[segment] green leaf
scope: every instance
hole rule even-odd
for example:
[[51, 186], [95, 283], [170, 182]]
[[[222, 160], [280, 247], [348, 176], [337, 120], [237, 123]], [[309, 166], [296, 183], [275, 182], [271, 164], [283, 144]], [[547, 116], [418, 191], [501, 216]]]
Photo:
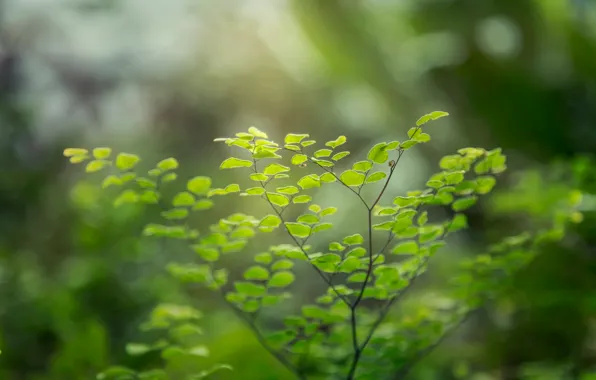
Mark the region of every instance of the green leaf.
[[263, 182], [268, 180], [269, 179], [265, 174], [261, 173], [253, 173], [249, 176], [251, 180], [256, 181]]
[[310, 137], [309, 136], [308, 134], [297, 134], [289, 133], [291, 134], [287, 134], [284, 141], [285, 141], [285, 144], [295, 144], [299, 143], [306, 138]]
[[121, 179], [114, 175], [109, 175], [103, 180], [102, 184], [102, 188], [108, 188], [108, 187], [113, 185], [118, 186], [122, 185], [122, 183]]
[[385, 148], [386, 148], [387, 144], [383, 142], [384, 143], [379, 143], [374, 146], [371, 149], [368, 154], [367, 157], [369, 160], [374, 162], [378, 164], [382, 164], [386, 162], [388, 160], [389, 156]]
[[494, 177], [488, 176], [484, 176], [476, 178], [476, 192], [479, 194], [485, 194], [489, 193], [493, 189], [496, 184], [496, 180]]
[[200, 244], [196, 244], [191, 246], [194, 251], [206, 261], [210, 262], [214, 262], [218, 260], [220, 255], [218, 250], [214, 248], [207, 247]]
[[418, 144], [418, 141], [414, 140], [406, 140], [408, 141], [404, 141], [401, 145], [401, 149], [406, 150]]
[[285, 172], [290, 171], [290, 168], [276, 163], [274, 163], [269, 165], [264, 169], [263, 173], [267, 175], [274, 175]]
[[321, 217], [328, 216], [335, 214], [338, 210], [336, 207], [329, 207], [320, 211], [320, 215]]
[[411, 206], [417, 204], [419, 198], [415, 197], [407, 197], [399, 196], [395, 198], [394, 199], [393, 203], [398, 206], [401, 207], [406, 207]]
[[266, 269], [260, 266], [252, 266], [247, 269], [244, 273], [244, 278], [248, 280], [267, 280], [269, 277], [269, 271]]
[[448, 225], [448, 232], [455, 232], [468, 227], [467, 217], [463, 214], [456, 214]]
[[323, 182], [327, 183], [331, 183], [336, 181], [336, 177], [331, 173], [325, 173], [320, 176], [320, 181]]
[[325, 145], [334, 149], [341, 145], [345, 144], [347, 140], [347, 139], [344, 135], [340, 136], [335, 140], [326, 142]]
[[263, 264], [267, 264], [271, 263], [272, 259], [272, 255], [270, 253], [266, 252], [258, 254], [257, 254], [254, 259], [257, 262]]
[[420, 243], [426, 243], [434, 240], [442, 236], [444, 230], [443, 226], [424, 226], [426, 227], [421, 227], [419, 230], [419, 239]]
[[337, 265], [341, 260], [341, 258], [338, 254], [329, 253], [318, 257], [313, 260], [312, 263], [314, 265], [319, 269], [325, 272], [330, 273], [334, 272]]
[[318, 216], [313, 214], [302, 214], [304, 215], [300, 215], [297, 219], [297, 222], [308, 224], [315, 224], [320, 222], [320, 220]]
[[338, 161], [344, 158], [350, 154], [350, 152], [348, 151], [344, 151], [333, 155], [331, 158], [334, 161]]
[[285, 194], [291, 195], [296, 194], [300, 191], [299, 190], [297, 187], [293, 186], [287, 186], [283, 187], [280, 187], [276, 188], [276, 192], [280, 193]]
[[279, 271], [274, 273], [268, 283], [268, 287], [276, 287], [278, 288], [285, 287], [293, 283], [295, 279], [294, 273], [287, 271]]
[[359, 186], [363, 184], [365, 179], [365, 175], [361, 173], [354, 170], [348, 170], [344, 172], [340, 175], [340, 179], [345, 185], [350, 186]]
[[387, 177], [387, 174], [383, 172], [376, 172], [367, 177], [366, 182], [368, 184], [377, 182]]
[[366, 172], [372, 168], [373, 164], [369, 161], [360, 161], [353, 164], [352, 170], [354, 170], [362, 172]]
[[307, 147], [316, 143], [316, 141], [312, 140], [305, 140], [307, 141], [302, 141], [301, 144], [303, 147]]
[[363, 247], [356, 247], [348, 252], [346, 255], [348, 257], [357, 257], [357, 258], [365, 256], [367, 252]]
[[425, 211], [418, 217], [417, 221], [418, 225], [422, 226], [426, 224], [428, 221], [428, 213], [429, 212]]
[[164, 171], [174, 170], [178, 168], [179, 167], [179, 163], [178, 162], [175, 158], [171, 157], [163, 160], [158, 163], [157, 166], [161, 171], [166, 172]]
[[413, 139], [416, 141], [420, 143], [425, 143], [430, 141], [431, 139], [430, 135], [426, 133], [420, 133]]
[[246, 189], [245, 193], [248, 195], [261, 195], [265, 193], [265, 190], [261, 187], [252, 187], [254, 188], [250, 188]]
[[361, 261], [357, 258], [353, 256], [350, 256], [345, 259], [339, 266], [339, 270], [342, 272], [349, 273], [354, 271], [360, 268], [361, 266]]
[[334, 226], [333, 225], [332, 223], [322, 223], [317, 225], [312, 228], [312, 232], [315, 233], [330, 229]]
[[343, 239], [343, 243], [347, 245], [355, 245], [362, 244], [364, 240], [361, 234], [354, 234], [352, 235], [347, 236]]
[[419, 249], [418, 243], [414, 241], [405, 241], [399, 243], [393, 248], [392, 253], [395, 254], [408, 254], [413, 255], [417, 253], [418, 253]]
[[109, 165], [109, 161], [101, 160], [93, 160], [88, 163], [85, 169], [86, 172], [89, 173], [97, 172], [101, 170], [105, 167]]
[[347, 280], [347, 282], [354, 283], [364, 282], [366, 279], [366, 273], [362, 272], [358, 273], [355, 273], [349, 276]]
[[119, 194], [119, 195], [114, 201], [114, 207], [118, 207], [123, 204], [128, 203], [135, 203], [139, 201], [139, 195], [134, 191], [129, 189], [124, 191]]
[[266, 195], [268, 200], [273, 204], [280, 207], [284, 207], [288, 205], [289, 201], [287, 197], [281, 194], [279, 194], [271, 192], [267, 192]]
[[316, 204], [313, 204], [308, 207], [309, 210], [315, 213], [317, 213], [321, 212], [322, 209], [321, 206], [320, 206]]
[[304, 190], [313, 188], [318, 187], [320, 187], [320, 180], [318, 176], [314, 174], [310, 174], [301, 178], [298, 182], [298, 185]]
[[456, 185], [460, 183], [464, 180], [464, 173], [466, 173], [462, 171], [459, 171], [455, 172], [445, 173], [445, 180], [446, 184], [451, 185]]
[[477, 203], [478, 197], [476, 196], [468, 196], [459, 199], [453, 202], [452, 207], [453, 210], [457, 212], [463, 211], [473, 206]]
[[422, 133], [422, 129], [419, 127], [413, 127], [408, 130], [407, 134], [410, 139], [412, 139], [416, 140], [416, 137], [420, 135]]
[[296, 154], [292, 157], [291, 162], [294, 165], [301, 165], [307, 161], [308, 159], [308, 157], [306, 155], [302, 154]]
[[388, 143], [385, 148], [386, 151], [395, 150], [399, 148], [400, 144], [400, 142], [398, 141], [393, 141], [389, 143]]
[[308, 195], [300, 195], [294, 198], [293, 198], [292, 202], [296, 204], [307, 203], [311, 201], [312, 199], [312, 197]]
[[192, 209], [194, 211], [206, 210], [212, 208], [214, 204], [213, 200], [209, 199], [199, 199], [194, 205]]
[[253, 153], [253, 158], [257, 159], [272, 158], [281, 158], [281, 156], [276, 153], [279, 149], [279, 148], [272, 147], [266, 146], [258, 146], [256, 149], [254, 155]]
[[190, 206], [194, 205], [196, 200], [192, 194], [188, 192], [180, 192], [174, 197], [172, 202], [173, 206], [178, 207]]
[[287, 222], [285, 225], [291, 235], [298, 238], [306, 238], [310, 235], [311, 231], [311, 227], [308, 225], [300, 223]]
[[66, 157], [81, 156], [85, 156], [88, 154], [88, 150], [87, 149], [77, 148], [66, 148], [65, 150], [64, 148], [63, 155]]
[[266, 289], [264, 285], [257, 284], [250, 282], [235, 282], [234, 285], [237, 292], [244, 295], [256, 297], [264, 295], [266, 293]]
[[267, 139], [268, 138], [267, 134], [261, 131], [257, 128], [253, 126], [251, 126], [250, 128], [249, 126], [248, 132], [252, 135], [256, 137]]
[[110, 156], [112, 151], [111, 148], [105, 147], [99, 147], [101, 148], [97, 148], [93, 149], [93, 156], [97, 159], [99, 160], [106, 159]]
[[135, 356], [139, 356], [144, 354], [152, 350], [152, 347], [144, 344], [136, 343], [130, 343], [126, 345], [125, 349], [128, 355]]
[[319, 158], [325, 157], [329, 157], [332, 153], [332, 150], [326, 149], [321, 149], [314, 152], [314, 157]]
[[163, 217], [169, 220], [178, 220], [186, 218], [188, 215], [188, 210], [184, 208], [175, 208], [170, 210], [164, 211], [161, 214]]
[[154, 189], [157, 187], [157, 184], [153, 181], [146, 178], [140, 177], [138, 178], [136, 178], [136, 182], [138, 183], [141, 188]]
[[198, 176], [189, 180], [187, 184], [187, 189], [193, 193], [198, 195], [202, 195], [207, 194], [211, 186], [212, 180], [208, 177], [202, 176]]
[[292, 261], [284, 259], [277, 261], [271, 266], [271, 270], [274, 271], [291, 269], [294, 265]]
[[162, 183], [166, 183], [174, 181], [177, 179], [177, 174], [172, 172], [173, 173], [168, 173], [164, 175], [161, 177], [161, 181]]
[[221, 165], [220, 164], [220, 169], [230, 169], [244, 167], [251, 167], [253, 162], [249, 161], [232, 157], [223, 161]]
[[416, 125], [419, 126], [423, 125], [432, 120], [436, 120], [438, 119], [450, 115], [446, 112], [440, 111], [435, 111], [428, 114], [424, 115], [420, 118], [417, 120]]
[[79, 155], [77, 156], [71, 156], [69, 160], [70, 160], [71, 163], [76, 164], [80, 163], [88, 159], [90, 157], [86, 155]]
[[274, 215], [266, 215], [260, 222], [259, 226], [262, 227], [270, 227], [274, 228], [278, 227], [281, 223], [281, 219], [278, 216]]
[[121, 153], [117, 156], [116, 161], [116, 167], [121, 170], [123, 171], [132, 169], [140, 160], [140, 158], [136, 155], [124, 153]]

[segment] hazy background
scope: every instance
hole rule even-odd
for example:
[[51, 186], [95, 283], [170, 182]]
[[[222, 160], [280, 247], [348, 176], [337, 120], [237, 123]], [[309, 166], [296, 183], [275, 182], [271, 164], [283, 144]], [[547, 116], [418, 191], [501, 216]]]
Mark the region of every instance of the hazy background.
[[[516, 171], [533, 168], [547, 173], [553, 160], [577, 169], [579, 158], [596, 151], [596, 3], [588, 0], [381, 0], [344, 1], [288, 0], [215, 1], [189, 0], [0, 0], [0, 350], [0, 378], [10, 380], [43, 380], [90, 379], [109, 364], [143, 365], [157, 358], [130, 359], [124, 352], [125, 343], [138, 338], [137, 325], [158, 302], [191, 301], [205, 313], [206, 342], [213, 352], [209, 361], [230, 363], [237, 369], [221, 379], [279, 379], [291, 378], [258, 344], [249, 331], [207, 291], [186, 292], [164, 272], [164, 264], [184, 254], [138, 238], [142, 226], [155, 217], [155, 212], [112, 208], [94, 180], [80, 183], [82, 167], [72, 167], [62, 155], [64, 147], [110, 146], [139, 154], [148, 162], [174, 155], [182, 163], [180, 176], [209, 175], [219, 187], [234, 181], [233, 174], [218, 172], [219, 164], [231, 151], [211, 141], [254, 125], [280, 140], [288, 132], [308, 133], [321, 142], [346, 134], [353, 156], [363, 156], [376, 141], [400, 140], [420, 115], [438, 109], [452, 114], [429, 127], [433, 143], [407, 153], [391, 194], [416, 187], [437, 168], [437, 159], [463, 146], [503, 147], [511, 170], [502, 187], [514, 182]], [[420, 379], [451, 379], [461, 359], [473, 363], [470, 376], [533, 362], [547, 367], [570, 363], [594, 364], [596, 309], [596, 218], [587, 214], [572, 243], [550, 249], [522, 276], [517, 293], [507, 298], [512, 317], [502, 324], [489, 306], [469, 327], [465, 339], [438, 349], [412, 377]], [[431, 273], [438, 278], [449, 277], [449, 255], [475, 254], [479, 248], [515, 230], [515, 218], [494, 219], [494, 207], [481, 206], [470, 211], [471, 232], [459, 237]], [[260, 214], [266, 212], [264, 203], [229, 196], [219, 203], [217, 211], [196, 222], [204, 229], [216, 216], [238, 211]], [[351, 212], [347, 195], [325, 186], [317, 196], [322, 202], [342, 202], [344, 214]], [[595, 169], [585, 160], [586, 179], [575, 184], [588, 193], [596, 192]], [[347, 233], [355, 230], [348, 218], [337, 227]], [[555, 301], [531, 303], [542, 296]], [[299, 290], [304, 293], [318, 291], [312, 286]], [[537, 195], [547, 189], [536, 185]]]

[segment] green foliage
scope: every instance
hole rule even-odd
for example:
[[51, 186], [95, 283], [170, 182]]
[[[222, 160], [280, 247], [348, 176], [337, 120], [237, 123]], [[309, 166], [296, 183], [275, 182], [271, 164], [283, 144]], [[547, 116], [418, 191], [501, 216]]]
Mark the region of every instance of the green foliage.
[[[114, 202], [116, 206], [127, 203], [158, 204], [164, 221], [146, 225], [143, 236], [184, 240], [197, 257], [196, 264], [170, 263], [167, 271], [182, 282], [197, 283], [221, 294], [233, 311], [252, 329], [266, 349], [298, 377], [325, 376], [353, 379], [401, 378], [451, 330], [460, 324], [468, 314], [499, 291], [504, 272], [508, 277], [534, 258], [540, 243], [560, 237], [563, 224], [535, 233], [511, 237], [474, 259], [463, 262], [461, 271], [453, 276], [449, 311], [424, 305], [411, 316], [385, 322], [385, 317], [417, 279], [427, 271], [429, 261], [445, 244], [446, 236], [468, 227], [465, 211], [473, 207], [496, 186], [496, 176], [506, 170], [506, 158], [499, 149], [464, 148], [439, 160], [440, 171], [430, 176], [424, 188], [393, 197], [388, 203], [384, 198], [398, 163], [408, 149], [430, 141], [431, 136], [421, 128], [426, 123], [447, 116], [446, 112], [434, 112], [420, 118], [403, 141], [380, 142], [372, 147], [364, 160], [339, 168], [341, 162], [350, 152], [336, 150], [348, 141], [344, 135], [319, 147], [307, 134], [287, 134], [282, 145], [269, 140], [267, 134], [254, 127], [233, 137], [215, 139], [239, 150], [243, 158], [229, 157], [219, 167], [247, 171], [247, 188], [235, 183], [212, 189], [211, 178], [200, 176], [189, 179], [184, 190], [176, 194], [170, 202], [163, 201], [160, 187], [163, 183], [175, 181], [178, 163], [173, 157], [163, 160], [145, 174], [132, 171], [140, 160], [136, 155], [120, 153], [112, 164], [110, 148], [94, 148], [92, 160], [86, 149], [65, 149], [64, 154], [74, 163], [89, 161], [85, 171], [92, 173], [108, 168], [110, 172], [103, 180], [102, 187], [119, 189]], [[195, 339], [200, 329], [194, 324], [199, 314], [195, 309], [161, 305], [144, 327], [166, 329], [177, 338], [150, 344], [131, 344], [127, 348], [131, 356], [159, 350], [167, 364], [165, 370], [154, 370], [138, 378], [169, 378], [169, 368], [184, 358], [207, 356], [208, 350]], [[314, 190], [323, 186], [343, 187], [366, 212], [367, 229], [337, 239], [324, 233], [334, 228], [329, 218], [339, 209], [312, 203]], [[216, 221], [206, 232], [198, 233], [186, 220], [194, 212], [211, 208], [215, 197], [236, 194], [260, 198], [269, 209], [264, 215], [254, 216], [236, 213]], [[312, 303], [293, 311], [281, 307], [278, 314], [289, 313], [273, 328], [261, 327], [258, 318], [262, 309], [277, 307], [293, 295], [288, 291], [296, 281], [312, 281], [297, 276], [293, 270], [299, 266], [308, 266], [326, 285], [326, 290]], [[287, 243], [270, 246], [253, 257], [254, 262], [243, 271], [241, 278], [231, 281], [222, 260], [224, 256], [243, 251], [253, 238], [277, 230], [286, 234]], [[100, 376], [123, 379], [135, 371], [113, 367]], [[308, 241], [315, 235], [327, 240], [323, 252], [314, 252]], [[294, 178], [292, 166], [311, 168], [314, 172]], [[212, 372], [200, 368], [189, 379], [203, 378]], [[362, 191], [364, 187], [378, 190], [369, 200]], [[446, 209], [450, 216], [441, 218], [432, 211]]]

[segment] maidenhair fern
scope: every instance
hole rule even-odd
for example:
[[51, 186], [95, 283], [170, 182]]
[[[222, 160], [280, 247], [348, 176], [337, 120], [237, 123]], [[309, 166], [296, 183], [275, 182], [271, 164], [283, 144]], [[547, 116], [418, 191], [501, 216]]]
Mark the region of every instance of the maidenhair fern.
[[[426, 123], [447, 116], [446, 112], [433, 112], [423, 117], [408, 131], [406, 140], [379, 143], [371, 148], [365, 159], [346, 166], [350, 152], [342, 148], [347, 140], [345, 135], [319, 145], [306, 134], [288, 134], [282, 143], [271, 142], [266, 133], [254, 127], [232, 137], [216, 139], [239, 151], [221, 163], [221, 170], [244, 170], [250, 185], [228, 184], [214, 189], [211, 178], [198, 176], [187, 181], [186, 188], [168, 201], [161, 198], [161, 184], [177, 180], [178, 162], [173, 158], [164, 159], [146, 173], [136, 172], [139, 156], [122, 153], [113, 158], [110, 148], [66, 149], [64, 153], [72, 163], [86, 163], [86, 172], [111, 171], [103, 180], [103, 187], [122, 188], [113, 203], [145, 203], [160, 206], [163, 222], [149, 223], [142, 235], [182, 240], [197, 254], [197, 263], [171, 263], [168, 268], [170, 273], [184, 282], [199, 283], [219, 293], [237, 315], [252, 329], [263, 346], [299, 378], [332, 378], [355, 379], [404, 378], [413, 366], [476, 308], [499, 289], [496, 280], [503, 272], [507, 276], [533, 257], [532, 247], [539, 239], [528, 234], [508, 239], [491, 254], [478, 256], [476, 261], [464, 263], [464, 271], [455, 277], [448, 308], [438, 308], [422, 303], [407, 317], [384, 322], [386, 315], [396, 306], [413, 283], [427, 270], [429, 260], [444, 246], [446, 237], [467, 227], [466, 210], [475, 205], [480, 197], [492, 191], [498, 175], [506, 170], [506, 158], [500, 149], [464, 148], [439, 160], [440, 171], [432, 175], [422, 189], [390, 197], [388, 188], [402, 158], [408, 150], [430, 141], [430, 135], [422, 128]], [[307, 266], [326, 284], [326, 288], [312, 304], [301, 305], [294, 313], [283, 316], [278, 329], [260, 325], [261, 310], [277, 307], [292, 296], [291, 285], [295, 282], [311, 282], [295, 274], [297, 265]], [[362, 208], [366, 228], [338, 238], [330, 218], [340, 205], [313, 203], [313, 191], [323, 186], [344, 188]], [[214, 223], [207, 232], [200, 233], [186, 222], [190, 214], [213, 207], [217, 197], [232, 194], [260, 199], [269, 211], [257, 216], [235, 213]], [[252, 239], [282, 229], [288, 239], [254, 255], [253, 262], [244, 271], [241, 279], [230, 281], [228, 269], [220, 261], [222, 256], [243, 251]], [[175, 343], [135, 346], [132, 355], [160, 348], [165, 358], [207, 354], [193, 337], [190, 347]], [[113, 369], [102, 378], [182, 379], [179, 374], [160, 370], [130, 377], [132, 372], [119, 372]], [[452, 210], [442, 219], [431, 213], [433, 207]], [[310, 172], [297, 178], [291, 175], [294, 166]], [[187, 325], [178, 334], [196, 334], [194, 325]], [[204, 371], [187, 377], [196, 380], [209, 374]], [[538, 236], [548, 239], [550, 230]]]

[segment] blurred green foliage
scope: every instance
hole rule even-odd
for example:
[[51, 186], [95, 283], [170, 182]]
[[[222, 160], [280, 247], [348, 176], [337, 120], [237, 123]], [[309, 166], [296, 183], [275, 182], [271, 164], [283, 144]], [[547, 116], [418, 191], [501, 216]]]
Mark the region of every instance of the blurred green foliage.
[[[544, 225], [559, 195], [576, 190], [583, 193], [582, 222], [574, 226], [560, 243], [541, 248], [539, 257], [518, 275], [506, 294], [479, 312], [410, 374], [412, 379], [562, 378], [585, 378], [593, 368], [596, 296], [595, 243], [596, 172], [592, 155], [596, 148], [595, 60], [594, 5], [592, 1], [372, 0], [357, 2], [298, 0], [241, 6], [225, 2], [154, 1], [150, 7], [144, 2], [108, 1], [41, 2], [30, 0], [0, 1], [0, 221], [0, 378], [11, 380], [91, 379], [111, 363], [139, 368], [156, 358], [133, 358], [125, 353], [126, 343], [142, 339], [137, 327], [160, 302], [192, 304], [206, 313], [201, 323], [211, 355], [204, 364], [228, 363], [246, 379], [290, 378], [241, 324], [234, 322], [210, 293], [195, 288], [183, 289], [162, 268], [180, 254], [178, 249], [135, 238], [153, 214], [141, 208], [127, 207], [116, 210], [93, 182], [82, 181], [63, 163], [63, 146], [109, 146], [151, 157], [175, 156], [190, 165], [179, 169], [185, 179], [198, 172], [208, 175], [227, 154], [209, 144], [212, 139], [254, 123], [280, 136], [298, 131], [330, 139], [341, 134], [352, 136], [347, 148], [356, 155], [380, 141], [392, 140], [431, 108], [451, 111], [450, 125], [433, 136], [438, 143], [411, 157], [417, 172], [401, 171], [395, 190], [417, 189], [437, 160], [460, 146], [501, 146], [509, 157], [509, 173], [497, 190], [503, 193], [467, 211], [470, 230], [453, 243], [456, 248], [434, 264], [410, 297], [432, 295], [455, 268], [451, 257], [473, 257], [505, 236]], [[336, 228], [347, 231], [361, 226], [351, 219], [348, 204]], [[226, 213], [241, 208], [257, 213], [257, 203], [229, 200]], [[201, 229], [220, 214], [210, 211], [197, 223]], [[304, 287], [304, 300], [319, 290], [317, 282]], [[335, 193], [320, 191], [320, 199], [346, 200]], [[221, 172], [217, 181], [233, 183], [235, 176]], [[233, 378], [232, 372], [222, 371], [217, 376]], [[238, 268], [249, 262], [238, 259]]]

